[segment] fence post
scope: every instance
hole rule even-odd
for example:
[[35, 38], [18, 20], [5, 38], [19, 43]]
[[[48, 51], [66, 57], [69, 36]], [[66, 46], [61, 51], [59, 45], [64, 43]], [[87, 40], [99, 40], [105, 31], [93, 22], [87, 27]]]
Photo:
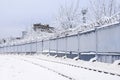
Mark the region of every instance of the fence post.
[[78, 57], [80, 58], [81, 57], [80, 48], [80, 33], [79, 31], [77, 36], [78, 38]]
[[13, 54], [17, 54], [15, 52], [15, 45], [13, 45]]
[[4, 47], [4, 54], [5, 52], [5, 45]]
[[17, 47], [17, 53], [19, 53], [18, 50], [18, 44]]
[[1, 44], [0, 46], [0, 55], [1, 53]]
[[26, 43], [22, 44], [24, 45], [24, 52], [23, 52], [25, 55], [26, 51]]
[[50, 43], [51, 39], [49, 39], [49, 55], [50, 53], [50, 46], [51, 44]]
[[28, 44], [30, 44], [30, 54], [32, 54], [32, 41]]
[[43, 52], [43, 45], [44, 47], [43, 43], [43, 39], [42, 42], [42, 54]]
[[98, 32], [97, 27], [99, 26], [95, 26], [95, 41], [96, 39], [95, 43], [96, 51], [95, 49], [96, 54], [96, 56], [95, 54], [97, 61], [98, 59]]
[[65, 37], [66, 38], [65, 41], [65, 45], [66, 49], [65, 52], [67, 55], [67, 35], [69, 34], [66, 34]]
[[3, 54], [4, 52], [4, 45], [3, 47]]
[[20, 55], [22, 52], [22, 45], [20, 43]]
[[5, 52], [5, 45], [4, 47], [4, 54]]
[[2, 49], [0, 45], [0, 55], [2, 53], [1, 50]]
[[37, 48], [38, 48], [37, 45], [38, 42], [36, 38], [36, 55], [38, 53]]
[[0, 55], [1, 53], [1, 45], [0, 47]]
[[56, 53], [58, 53], [58, 37], [60, 36], [57, 36], [56, 41]]
[[4, 53], [4, 45], [3, 47], [3, 55]]

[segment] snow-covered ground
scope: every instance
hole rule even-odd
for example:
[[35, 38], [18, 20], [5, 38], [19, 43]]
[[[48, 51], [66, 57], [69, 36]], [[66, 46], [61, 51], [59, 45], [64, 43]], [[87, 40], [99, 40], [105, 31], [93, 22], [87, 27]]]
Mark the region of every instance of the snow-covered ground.
[[12, 56], [0, 56], [0, 80], [68, 80], [68, 79], [61, 76], [55, 73], [48, 70], [32, 64], [24, 61], [20, 60], [20, 57], [19, 59], [15, 58]]
[[[120, 80], [120, 76], [114, 75], [110, 75], [109, 73], [99, 72], [98, 71], [90, 70], [82, 68], [76, 67], [74, 65], [86, 67], [88, 67], [92, 69], [96, 69], [98, 68], [100, 70], [106, 70], [106, 72], [108, 71], [108, 72], [120, 74], [120, 66], [107, 64], [99, 63], [98, 62], [94, 63], [82, 61], [76, 61], [68, 59], [59, 58], [49, 57], [51, 56], [39, 55], [31, 55], [33, 56], [27, 55], [0, 55], [0, 80]], [[109, 70], [109, 69], [113, 69], [114, 70]]]

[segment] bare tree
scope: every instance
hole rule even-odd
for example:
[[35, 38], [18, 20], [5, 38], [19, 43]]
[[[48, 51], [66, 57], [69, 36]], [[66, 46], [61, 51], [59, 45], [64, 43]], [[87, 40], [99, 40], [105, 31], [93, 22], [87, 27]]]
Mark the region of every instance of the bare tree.
[[92, 14], [96, 20], [97, 20], [105, 16], [109, 17], [116, 13], [118, 11], [119, 7], [119, 3], [115, 2], [118, 0], [90, 0], [90, 3], [91, 7], [90, 8], [92, 9], [90, 9], [92, 13]]
[[76, 1], [72, 2], [69, 6], [69, 4], [65, 4], [64, 6], [62, 5], [59, 10], [59, 12], [56, 18], [56, 20], [60, 27], [64, 28], [62, 29], [67, 29], [76, 27], [80, 21], [80, 14], [79, 10], [80, 12], [79, 7], [79, 0], [78, 0], [75, 2]]

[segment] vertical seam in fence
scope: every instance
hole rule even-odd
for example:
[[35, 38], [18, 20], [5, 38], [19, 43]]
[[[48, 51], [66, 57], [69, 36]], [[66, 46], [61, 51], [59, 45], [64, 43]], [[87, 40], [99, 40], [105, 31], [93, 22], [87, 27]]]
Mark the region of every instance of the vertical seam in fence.
[[56, 53], [58, 53], [58, 37], [57, 35], [56, 42]]
[[98, 35], [97, 26], [95, 26], [95, 41], [96, 39], [95, 43], [96, 51], [95, 50], [96, 53], [96, 57], [98, 61]]
[[65, 36], [66, 40], [65, 38], [65, 42], [66, 46], [65, 44], [66, 47], [65, 54], [67, 54], [67, 33]]
[[38, 42], [36, 38], [36, 40], [36, 54], [37, 52], [37, 44]]
[[78, 34], [78, 56], [80, 59], [80, 33], [78, 32], [77, 36]]
[[43, 39], [42, 42], [42, 54], [43, 52], [43, 45], [44, 47], [43, 43]]
[[49, 55], [50, 53], [50, 43], [51, 39], [49, 39]]

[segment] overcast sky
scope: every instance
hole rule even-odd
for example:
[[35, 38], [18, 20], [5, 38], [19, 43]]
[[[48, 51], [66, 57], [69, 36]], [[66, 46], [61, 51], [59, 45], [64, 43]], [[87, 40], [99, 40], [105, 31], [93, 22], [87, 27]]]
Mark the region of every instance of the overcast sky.
[[[68, 1], [62, 0], [0, 0], [0, 36], [1, 38], [6, 37], [18, 36], [22, 33], [20, 32], [26, 29], [31, 27], [33, 23], [38, 23], [49, 24], [54, 20], [55, 16], [57, 13], [60, 6], [60, 5], [64, 5], [65, 3], [69, 4], [71, 2], [69, 1], [74, 1], [76, 0], [66, 0]], [[87, 5], [88, 1], [89, 0], [80, 0], [80, 6], [85, 7], [83, 6]]]

